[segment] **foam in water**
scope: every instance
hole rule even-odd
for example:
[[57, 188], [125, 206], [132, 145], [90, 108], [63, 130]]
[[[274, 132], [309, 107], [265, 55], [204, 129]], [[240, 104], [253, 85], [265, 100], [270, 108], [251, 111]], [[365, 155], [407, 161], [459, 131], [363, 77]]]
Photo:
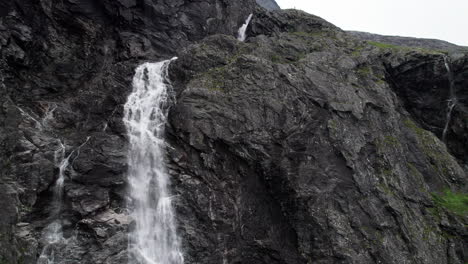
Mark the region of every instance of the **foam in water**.
[[442, 138], [443, 141], [446, 142], [446, 138], [449, 126], [451, 120], [451, 116], [454, 108], [457, 104], [457, 98], [455, 93], [454, 82], [453, 73], [450, 66], [450, 62], [448, 57], [444, 55], [444, 62], [447, 72], [448, 76], [450, 93], [450, 97], [446, 104], [448, 104], [447, 108], [446, 123], [443, 131]]
[[240, 41], [245, 41], [246, 37], [246, 31], [250, 22], [252, 18], [253, 14], [250, 14], [243, 25], [239, 28], [238, 33], [238, 37], [236, 38]]
[[64, 238], [62, 230], [62, 219], [60, 219], [60, 215], [63, 205], [63, 190], [65, 179], [65, 171], [70, 164], [70, 160], [74, 155], [74, 160], [78, 157], [80, 149], [89, 141], [90, 137], [87, 137], [86, 141], [68, 155], [66, 157], [66, 146], [60, 141], [60, 146], [55, 152], [54, 158], [56, 165], [59, 169], [59, 175], [53, 187], [53, 198], [54, 208], [49, 218], [53, 220], [43, 231], [43, 240], [45, 243], [40, 256], [38, 259], [37, 264], [48, 264], [63, 263], [63, 261], [57, 261], [56, 257], [61, 255], [64, 252], [61, 252], [67, 243], [67, 239]]
[[129, 168], [128, 174], [130, 203], [132, 208], [131, 216], [135, 223], [134, 230], [129, 233], [129, 263], [136, 264], [182, 264], [184, 261], [179, 238], [176, 231], [175, 217], [171, 202], [172, 197], [168, 189], [169, 179], [164, 163], [165, 144], [164, 135], [170, 99], [168, 91], [171, 87], [167, 79], [168, 66], [173, 59], [156, 63], [144, 63], [137, 68], [133, 81], [133, 91], [129, 96], [128, 100], [124, 107], [124, 122], [126, 126], [129, 140], [128, 162]]

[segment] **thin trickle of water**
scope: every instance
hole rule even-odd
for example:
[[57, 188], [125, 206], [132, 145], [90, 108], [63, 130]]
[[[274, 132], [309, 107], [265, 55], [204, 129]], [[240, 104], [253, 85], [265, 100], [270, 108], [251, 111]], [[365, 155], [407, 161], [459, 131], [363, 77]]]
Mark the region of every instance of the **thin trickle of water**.
[[449, 84], [450, 93], [450, 97], [452, 98], [456, 98], [454, 83], [454, 79], [453, 72], [451, 68], [451, 63], [449, 57], [445, 56], [444, 57], [444, 63], [447, 71]]
[[57, 105], [55, 104], [54, 103], [52, 108], [50, 105], [48, 105], [44, 115], [44, 117], [41, 121], [42, 126], [46, 127], [49, 126], [49, 121], [54, 119], [54, 112], [57, 108]]
[[443, 132], [442, 136], [442, 140], [446, 143], [446, 138], [451, 119], [452, 114], [453, 110], [457, 104], [457, 99], [455, 91], [454, 82], [453, 72], [450, 65], [450, 61], [448, 57], [444, 55], [444, 62], [447, 72], [449, 84], [450, 93], [450, 97], [447, 101], [447, 108], [446, 121]]
[[21, 115], [34, 122], [36, 128], [40, 130], [44, 129], [43, 128], [42, 123], [40, 122], [30, 114], [26, 112], [26, 111], [21, 108], [17, 106], [15, 107], [20, 111]]
[[243, 25], [239, 28], [238, 33], [238, 37], [236, 38], [240, 41], [245, 41], [246, 37], [246, 32], [249, 24], [252, 18], [253, 14], [250, 14]]
[[452, 99], [451, 98], [448, 102], [448, 108], [446, 118], [446, 123], [443, 132], [442, 140], [445, 142], [446, 142], [446, 138], [449, 126], [451, 120], [451, 116], [454, 108], [456, 105], [456, 101]]
[[38, 259], [37, 264], [49, 264], [64, 263], [62, 262], [56, 262], [56, 257], [61, 255], [61, 249], [67, 244], [67, 240], [64, 238], [62, 230], [63, 224], [60, 215], [63, 205], [63, 190], [65, 179], [65, 173], [67, 168], [70, 164], [70, 159], [74, 156], [74, 160], [78, 157], [80, 149], [89, 141], [90, 137], [87, 137], [86, 141], [68, 155], [66, 155], [66, 147], [60, 140], [60, 145], [54, 154], [55, 165], [59, 168], [59, 175], [53, 187], [53, 204], [54, 208], [49, 217], [52, 221], [43, 231], [43, 240], [45, 244], [43, 248], [40, 256]]
[[103, 131], [104, 133], [107, 129], [109, 125], [110, 120], [112, 119], [114, 115], [118, 108], [117, 107], [115, 108], [114, 109], [111, 114], [106, 121], [103, 126], [102, 132]]
[[129, 199], [132, 210], [131, 216], [135, 223], [134, 230], [129, 233], [129, 263], [136, 264], [182, 264], [184, 261], [179, 238], [176, 231], [175, 215], [171, 203], [172, 198], [168, 189], [169, 179], [164, 162], [165, 144], [164, 135], [170, 99], [168, 91], [171, 87], [167, 79], [168, 66], [173, 59], [156, 63], [144, 63], [137, 68], [133, 81], [133, 89], [124, 108], [124, 121], [129, 139], [128, 163]]
[[57, 107], [58, 106], [54, 104], [52, 108], [48, 106], [43, 118], [39, 120], [32, 116], [35, 114], [30, 114], [23, 109], [21, 107], [17, 106], [16, 107], [26, 119], [33, 122], [34, 123], [34, 127], [38, 129], [40, 131], [46, 130], [49, 126], [49, 121], [54, 119], [54, 118], [53, 114]]

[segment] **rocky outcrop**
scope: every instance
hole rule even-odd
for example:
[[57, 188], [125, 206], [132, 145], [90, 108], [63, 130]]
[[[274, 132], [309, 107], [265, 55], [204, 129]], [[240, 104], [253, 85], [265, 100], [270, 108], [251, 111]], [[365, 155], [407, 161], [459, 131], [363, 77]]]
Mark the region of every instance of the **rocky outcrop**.
[[[458, 160], [461, 165], [468, 169], [468, 144], [467, 138], [468, 96], [466, 88], [468, 84], [467, 55], [460, 54], [449, 57], [450, 68], [454, 77], [453, 87], [451, 92], [449, 77], [443, 54], [431, 52], [416, 53], [403, 49], [394, 51], [391, 55], [386, 54], [387, 61], [385, 62], [389, 83], [401, 98], [406, 108], [423, 128], [429, 130], [442, 139], [444, 129], [447, 125], [446, 143], [449, 150]], [[453, 111], [447, 116], [452, 103], [454, 103]]]
[[468, 47], [459, 46], [445, 41], [434, 39], [415, 38], [409, 37], [393, 36], [389, 36], [374, 34], [366, 32], [352, 31], [347, 31], [352, 35], [362, 40], [369, 41], [373, 41], [391, 44], [392, 45], [403, 46], [408, 47], [423, 48], [431, 50], [445, 51], [458, 52], [468, 52]]
[[[1, 86], [0, 138], [1, 176], [0, 254], [4, 263], [35, 263], [44, 245], [42, 235], [53, 210], [52, 189], [59, 170], [62, 144], [71, 156], [66, 172], [63, 218], [66, 242], [61, 251], [59, 263], [126, 263], [127, 231], [133, 227], [126, 208], [126, 157], [127, 141], [122, 121], [123, 105], [129, 92], [134, 67], [139, 63], [179, 56], [169, 69], [176, 101], [169, 114], [167, 158], [179, 228], [187, 263], [465, 263], [467, 259], [466, 207], [467, 173], [463, 168], [467, 157], [466, 83], [468, 79], [468, 56], [464, 54], [450, 57], [458, 102], [449, 125], [446, 144], [441, 141], [450, 90], [443, 52], [415, 49], [377, 46], [359, 40], [320, 18], [294, 10], [268, 12], [255, 6], [254, 1], [72, 1], [31, 3], [17, 0], [0, 4]], [[239, 42], [233, 35], [251, 12], [255, 13], [245, 42]]]

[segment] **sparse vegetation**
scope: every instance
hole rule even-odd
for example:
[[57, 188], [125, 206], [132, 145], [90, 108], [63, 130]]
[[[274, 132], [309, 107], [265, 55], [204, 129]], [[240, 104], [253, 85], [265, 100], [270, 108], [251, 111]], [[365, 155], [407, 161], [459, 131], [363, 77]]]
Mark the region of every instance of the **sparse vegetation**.
[[291, 32], [290, 34], [303, 37], [313, 37], [322, 36], [326, 34], [326, 32], [325, 31], [311, 32], [305, 32], [299, 31], [297, 32]]
[[411, 51], [429, 54], [446, 54], [447, 52], [448, 51], [440, 50], [434, 50], [416, 47], [400, 46], [392, 44], [379, 42], [373, 41], [367, 41], [367, 43], [375, 47], [383, 49], [387, 49], [398, 50], [407, 52], [411, 52]]
[[357, 72], [361, 75], [366, 76], [370, 75], [372, 73], [372, 69], [368, 66], [366, 66], [358, 68]]
[[362, 51], [365, 47], [363, 46], [358, 46], [351, 52], [351, 56], [356, 57], [360, 56]]
[[453, 166], [456, 162], [444, 148], [443, 143], [432, 133], [422, 128], [421, 128], [410, 119], [409, 118], [404, 121], [405, 126], [412, 130], [416, 136], [418, 140], [418, 144], [420, 148], [427, 157], [432, 165], [435, 171], [439, 172], [442, 175], [452, 175]]
[[206, 72], [199, 75], [199, 81], [201, 82], [202, 86], [212, 91], [216, 91], [223, 92], [225, 87], [225, 80], [227, 72], [227, 66], [223, 66], [223, 67], [212, 68]]
[[403, 47], [391, 44], [378, 42], [372, 41], [367, 41], [367, 43], [371, 45], [379, 48], [388, 49], [392, 49], [405, 48]]
[[450, 190], [446, 190], [441, 194], [432, 194], [434, 202], [439, 206], [444, 208], [458, 215], [463, 216], [467, 216], [468, 214], [468, 194], [464, 193], [461, 193], [453, 192]]

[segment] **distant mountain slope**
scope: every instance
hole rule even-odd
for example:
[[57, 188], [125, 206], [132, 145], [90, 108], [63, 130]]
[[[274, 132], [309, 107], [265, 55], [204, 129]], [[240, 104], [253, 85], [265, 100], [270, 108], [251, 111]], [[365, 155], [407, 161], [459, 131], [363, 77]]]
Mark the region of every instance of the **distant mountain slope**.
[[256, 0], [257, 3], [261, 6], [268, 10], [277, 10], [281, 9], [279, 5], [273, 0]]
[[417, 47], [436, 50], [444, 50], [456, 52], [467, 51], [468, 47], [460, 46], [454, 44], [446, 41], [434, 39], [429, 39], [409, 37], [391, 36], [387, 36], [369, 33], [365, 32], [353, 31], [348, 31], [349, 33], [362, 40], [381, 42], [387, 43], [395, 45], [413, 47]]

